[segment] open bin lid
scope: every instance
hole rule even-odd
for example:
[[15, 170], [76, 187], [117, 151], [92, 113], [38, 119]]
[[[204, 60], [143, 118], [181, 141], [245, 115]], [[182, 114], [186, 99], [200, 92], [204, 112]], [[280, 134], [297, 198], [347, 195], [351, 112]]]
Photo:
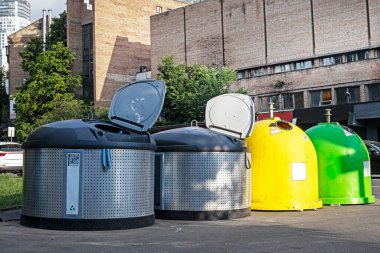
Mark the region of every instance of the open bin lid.
[[146, 132], [154, 125], [160, 114], [163, 106], [166, 90], [166, 86], [163, 81], [149, 80], [143, 80], [122, 87], [117, 90], [112, 100], [108, 117], [115, 125], [139, 132]]
[[205, 114], [206, 120], [206, 126], [211, 130], [237, 138], [242, 139], [249, 137], [253, 128], [254, 122], [254, 104], [252, 100], [249, 96], [240, 94], [231, 93], [218, 96], [208, 101]]

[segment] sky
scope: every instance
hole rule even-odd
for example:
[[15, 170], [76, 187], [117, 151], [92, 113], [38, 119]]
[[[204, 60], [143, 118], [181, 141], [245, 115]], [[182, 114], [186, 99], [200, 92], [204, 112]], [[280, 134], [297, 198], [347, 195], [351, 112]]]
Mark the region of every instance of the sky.
[[29, 1], [31, 5], [31, 22], [33, 22], [37, 20], [38, 19], [42, 18], [42, 10], [45, 9], [47, 10], [50, 9], [52, 10], [52, 16], [55, 17], [59, 15], [63, 10], [66, 10], [66, 0], [29, 0]]

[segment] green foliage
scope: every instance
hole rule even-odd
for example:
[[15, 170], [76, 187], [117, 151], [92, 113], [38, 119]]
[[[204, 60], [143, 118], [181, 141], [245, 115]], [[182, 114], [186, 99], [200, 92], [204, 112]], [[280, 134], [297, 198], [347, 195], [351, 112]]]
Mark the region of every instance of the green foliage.
[[[72, 75], [70, 70], [75, 59], [75, 54], [70, 51], [62, 42], [58, 43], [51, 45], [49, 49], [41, 53], [34, 58], [27, 55], [23, 60], [23, 65], [28, 66], [28, 69], [30, 77], [16, 94], [16, 112], [17, 116], [15, 124], [19, 140], [23, 141], [31, 131], [42, 124], [57, 120], [76, 118], [83, 113], [84, 109], [80, 110], [84, 102], [76, 100], [73, 94], [73, 90], [81, 85], [81, 77]], [[35, 41], [30, 42], [35, 44]]]
[[41, 38], [39, 37], [35, 37], [31, 38], [30, 42], [26, 44], [26, 46], [22, 52], [20, 52], [20, 55], [23, 60], [22, 65], [23, 70], [27, 72], [29, 72], [32, 66], [35, 63], [36, 59], [41, 52], [42, 54], [43, 48], [43, 42]]
[[204, 121], [205, 108], [208, 100], [216, 96], [230, 92], [230, 86], [236, 79], [236, 72], [227, 68], [209, 68], [203, 65], [197, 65], [187, 66], [183, 64], [174, 64], [174, 56], [168, 56], [163, 58], [161, 63], [158, 67], [159, 73], [156, 78], [165, 81], [167, 86], [167, 92], [164, 107], [161, 115], [162, 117], [161, 124], [177, 124], [189, 122], [193, 120]]
[[6, 174], [0, 174], [0, 210], [14, 207], [18, 207], [22, 205], [22, 192], [23, 182], [22, 177], [17, 177]]
[[59, 16], [58, 18], [53, 18], [52, 23], [50, 27], [51, 31], [49, 35], [49, 44], [54, 44], [58, 42], [63, 42], [66, 47], [67, 43], [67, 23], [66, 25], [67, 19], [67, 15], [66, 11], [63, 11]]

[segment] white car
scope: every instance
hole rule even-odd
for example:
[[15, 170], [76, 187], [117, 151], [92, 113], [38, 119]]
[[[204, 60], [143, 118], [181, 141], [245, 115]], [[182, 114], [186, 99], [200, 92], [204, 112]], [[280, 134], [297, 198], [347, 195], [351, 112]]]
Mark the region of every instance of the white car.
[[0, 142], [0, 172], [21, 172], [23, 168], [23, 149], [22, 149], [20, 144], [19, 143], [11, 142]]

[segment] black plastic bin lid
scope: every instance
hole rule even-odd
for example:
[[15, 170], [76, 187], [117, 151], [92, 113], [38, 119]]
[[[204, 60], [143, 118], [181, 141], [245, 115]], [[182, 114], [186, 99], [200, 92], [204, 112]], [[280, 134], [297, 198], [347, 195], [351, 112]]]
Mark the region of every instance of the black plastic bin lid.
[[42, 126], [38, 128], [29, 135], [27, 139], [23, 144], [23, 148], [54, 148], [93, 149], [112, 148], [142, 150], [155, 150], [156, 146], [153, 139], [149, 134], [132, 132], [103, 121], [93, 120], [69, 120], [52, 123]]
[[181, 128], [169, 130], [153, 134], [157, 147], [157, 152], [167, 152], [171, 151], [176, 152], [243, 152], [247, 151], [245, 142], [236, 139], [211, 130], [198, 127], [187, 127], [185, 128]]
[[154, 125], [160, 114], [163, 106], [166, 90], [165, 82], [152, 80], [144, 80], [124, 86], [117, 90], [112, 100], [109, 113], [109, 119], [115, 124], [124, 128], [125, 128], [140, 132], [146, 132]]

